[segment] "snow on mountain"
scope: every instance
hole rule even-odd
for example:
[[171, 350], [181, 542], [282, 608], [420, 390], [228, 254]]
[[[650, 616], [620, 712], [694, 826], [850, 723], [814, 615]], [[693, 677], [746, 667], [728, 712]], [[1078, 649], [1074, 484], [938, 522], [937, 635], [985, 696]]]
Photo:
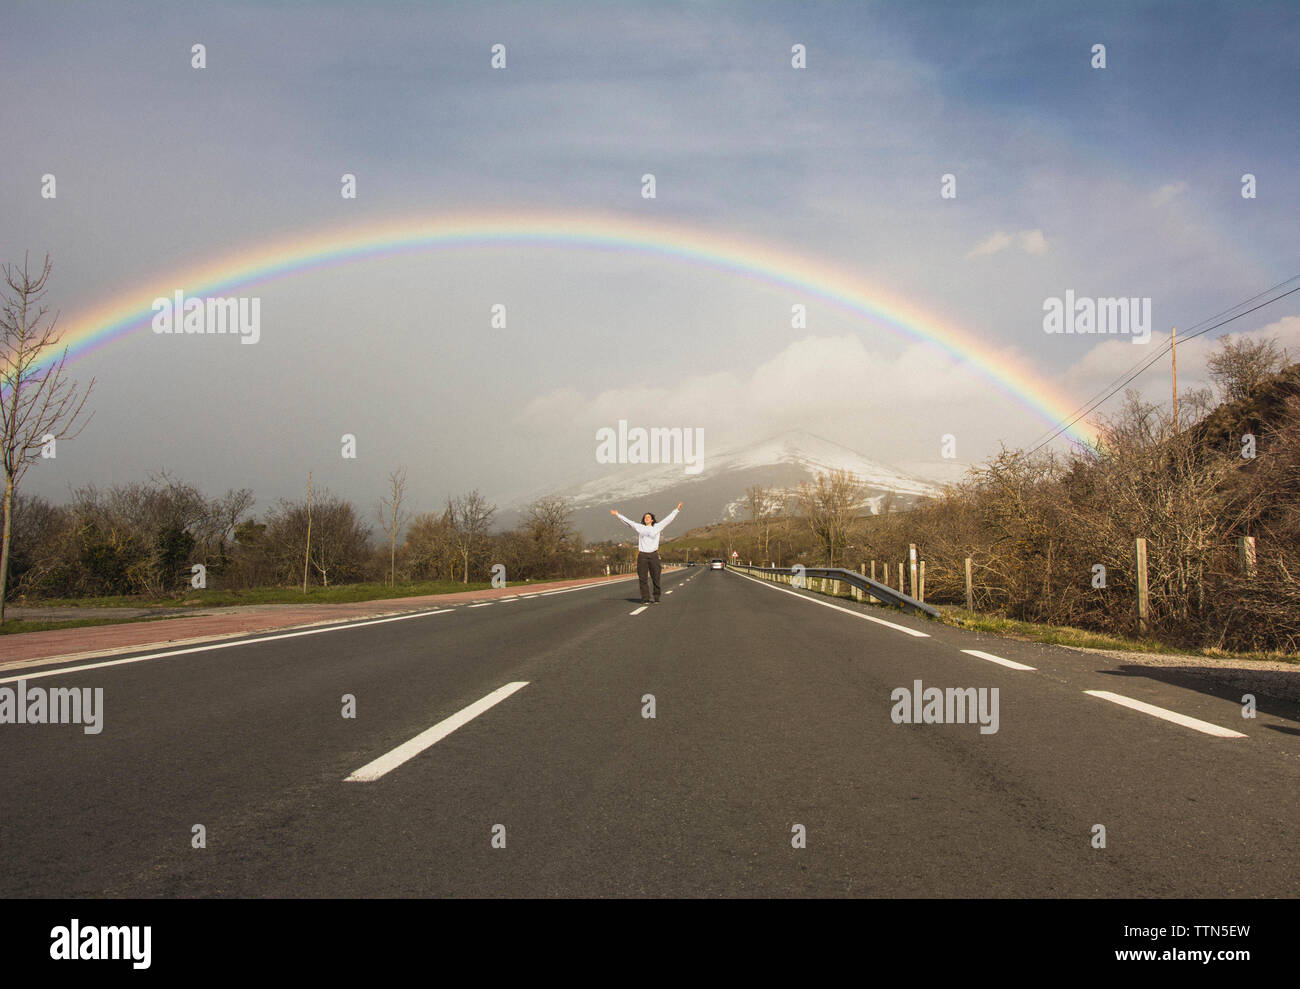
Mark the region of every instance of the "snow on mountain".
[[[748, 445], [712, 454], [705, 445], [702, 469], [698, 474], [685, 474], [682, 464], [608, 465], [598, 477], [558, 493], [570, 498], [575, 510], [574, 525], [589, 539], [621, 538], [627, 534], [626, 528], [608, 514], [611, 507], [634, 519], [649, 510], [661, 518], [680, 501], [687, 503], [676, 526], [678, 533], [692, 527], [747, 516], [746, 489], [758, 484], [776, 493], [793, 495], [801, 482], [814, 480], [817, 474], [841, 469], [855, 476], [864, 487], [863, 511], [879, 512], [886, 498], [892, 495], [895, 506], [903, 509], [918, 499], [937, 493], [937, 486], [888, 465], [874, 461], [846, 447], [803, 431], [791, 431]], [[502, 512], [502, 524], [514, 524], [525, 506], [521, 504]]]
[[726, 453], [708, 464], [709, 469], [734, 471], [767, 467], [774, 464], [797, 464], [814, 473], [842, 470], [854, 475], [863, 485], [888, 489], [897, 494], [925, 496], [935, 493], [935, 486], [891, 467], [869, 459], [848, 448], [803, 431], [785, 433], [748, 447]]

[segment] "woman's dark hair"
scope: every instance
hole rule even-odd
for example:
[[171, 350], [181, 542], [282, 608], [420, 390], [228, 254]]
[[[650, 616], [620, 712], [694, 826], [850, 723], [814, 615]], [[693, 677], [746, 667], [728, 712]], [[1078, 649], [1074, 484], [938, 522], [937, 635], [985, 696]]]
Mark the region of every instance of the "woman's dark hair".
[[650, 512], [646, 512], [642, 514], [642, 521], [647, 514], [651, 519], [651, 524], [657, 524], [657, 520], [654, 514]]

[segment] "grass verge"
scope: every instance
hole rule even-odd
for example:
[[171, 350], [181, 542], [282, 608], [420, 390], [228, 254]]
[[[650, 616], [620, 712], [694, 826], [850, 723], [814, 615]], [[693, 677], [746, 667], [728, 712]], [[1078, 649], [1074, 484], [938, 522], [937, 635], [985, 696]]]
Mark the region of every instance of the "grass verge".
[[[948, 625], [997, 635], [1008, 638], [1080, 648], [1169, 655], [1191, 655], [1227, 661], [1277, 662], [1300, 666], [1300, 656], [1279, 652], [1236, 652], [1219, 649], [1200, 649], [1174, 646], [1150, 639], [1139, 639], [1071, 627], [1031, 623], [993, 615], [973, 613], [952, 606], [939, 606], [942, 621]], [[826, 596], [834, 596], [821, 591], [814, 585], [807, 589]], [[842, 594], [837, 596], [849, 600], [850, 595]]]
[[[98, 608], [167, 608], [192, 607], [196, 609], [268, 604], [317, 604], [350, 603], [427, 596], [488, 589], [492, 585], [486, 582], [424, 581], [391, 586], [383, 582], [308, 588], [307, 594], [295, 588], [259, 588], [235, 591], [209, 590], [191, 592], [179, 597], [149, 598], [137, 596], [67, 599], [51, 599], [27, 603], [26, 607], [54, 608], [63, 607]], [[156, 616], [88, 618], [61, 620], [33, 620], [7, 619], [0, 627], [0, 635], [85, 627], [159, 621], [187, 616], [182, 613]], [[520, 587], [532, 584], [554, 582], [562, 577], [513, 582], [510, 586]]]
[[183, 615], [165, 615], [134, 618], [77, 619], [62, 621], [26, 621], [15, 619], [7, 619], [0, 627], [0, 635], [4, 635], [72, 628], [165, 621], [172, 618], [187, 617]]
[[[186, 592], [180, 595], [159, 598], [125, 595], [101, 597], [46, 599], [26, 602], [26, 607], [138, 608], [225, 607], [242, 605], [283, 604], [354, 603], [375, 600], [396, 599], [483, 590], [492, 587], [489, 582], [421, 581], [389, 585], [383, 582], [349, 584], [327, 587], [311, 586], [305, 594], [299, 587], [269, 587], [234, 590], [217, 589]], [[510, 582], [512, 587], [558, 580], [563, 578]]]
[[952, 609], [942, 611], [942, 620], [947, 624], [1015, 639], [1080, 648], [1171, 655], [1194, 655], [1215, 659], [1281, 662], [1300, 666], [1300, 657], [1280, 652], [1235, 652], [1217, 649], [1200, 649], [1174, 646], [1153, 640], [1140, 639], [1064, 626], [1037, 624], [991, 615], [973, 614], [962, 610]]

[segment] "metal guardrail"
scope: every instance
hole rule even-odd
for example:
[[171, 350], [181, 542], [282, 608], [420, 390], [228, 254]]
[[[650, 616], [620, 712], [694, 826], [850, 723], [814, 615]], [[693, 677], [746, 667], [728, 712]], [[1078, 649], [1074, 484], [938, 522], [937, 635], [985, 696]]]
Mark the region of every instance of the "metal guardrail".
[[[840, 568], [801, 568], [799, 572], [806, 578], [841, 581], [857, 588], [865, 593], [890, 605], [900, 607], [905, 613], [922, 614], [935, 619], [940, 618], [940, 613], [937, 609], [888, 586], [854, 571]], [[795, 568], [767, 568], [733, 564], [726, 564], [732, 569], [777, 577], [793, 577], [797, 574]]]

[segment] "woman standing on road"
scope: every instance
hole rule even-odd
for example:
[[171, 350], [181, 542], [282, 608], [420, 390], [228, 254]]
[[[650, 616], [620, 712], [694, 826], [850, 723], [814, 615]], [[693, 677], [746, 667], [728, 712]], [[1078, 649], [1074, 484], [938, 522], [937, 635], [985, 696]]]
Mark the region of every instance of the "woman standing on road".
[[675, 519], [683, 504], [680, 501], [676, 508], [661, 522], [656, 522], [654, 514], [646, 512], [640, 524], [623, 516], [614, 508], [610, 512], [635, 530], [638, 535], [638, 550], [637, 567], [642, 603], [652, 603], [650, 595], [650, 578], [653, 578], [653, 603], [660, 604], [661, 587], [660, 582], [662, 566], [658, 552], [660, 532]]

